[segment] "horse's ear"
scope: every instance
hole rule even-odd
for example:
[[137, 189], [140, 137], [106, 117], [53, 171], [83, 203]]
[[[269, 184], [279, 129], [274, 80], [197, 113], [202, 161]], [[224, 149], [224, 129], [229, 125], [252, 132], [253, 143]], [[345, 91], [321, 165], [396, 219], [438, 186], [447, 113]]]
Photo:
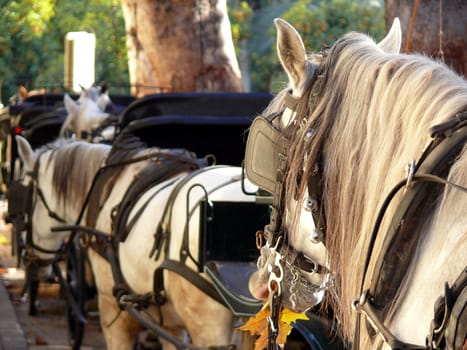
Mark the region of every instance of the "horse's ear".
[[400, 19], [397, 16], [394, 20], [390, 30], [386, 37], [379, 42], [378, 45], [384, 52], [389, 53], [399, 53], [401, 48], [401, 43], [402, 39]]
[[108, 87], [106, 83], [102, 83], [100, 86], [100, 90], [101, 94], [106, 93], [108, 91]]
[[308, 62], [306, 58], [306, 51], [302, 40], [299, 34], [294, 27], [284, 20], [277, 18], [274, 21], [278, 33], [277, 38], [277, 50], [279, 59], [288, 77], [294, 91], [297, 92], [302, 88], [304, 84], [308, 79]]
[[74, 101], [69, 94], [65, 93], [64, 96], [64, 104], [67, 111], [69, 115], [73, 114], [73, 115], [78, 113], [79, 106], [78, 106], [77, 102]]
[[16, 135], [15, 138], [17, 143], [18, 153], [20, 157], [23, 162], [26, 169], [32, 169], [34, 165], [33, 156], [33, 151], [31, 146], [27, 140], [23, 137], [19, 135]]

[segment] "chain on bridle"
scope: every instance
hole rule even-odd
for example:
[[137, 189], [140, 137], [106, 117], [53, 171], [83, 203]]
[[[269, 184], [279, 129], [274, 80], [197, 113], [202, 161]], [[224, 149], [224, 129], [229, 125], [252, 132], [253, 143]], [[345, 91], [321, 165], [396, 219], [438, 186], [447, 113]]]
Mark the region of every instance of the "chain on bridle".
[[[285, 193], [283, 184], [285, 179], [290, 141], [285, 132], [275, 125], [277, 118], [282, 116], [287, 109], [294, 113], [300, 100], [287, 91], [284, 96], [284, 109], [266, 116], [261, 115], [255, 118], [250, 128], [245, 157], [245, 168], [248, 179], [259, 187], [273, 194], [273, 202], [271, 208], [270, 221], [263, 231], [257, 232], [257, 245], [259, 250], [263, 245], [263, 237], [266, 241], [265, 246], [268, 250], [269, 256], [267, 270], [269, 274], [268, 284], [270, 315], [268, 319], [268, 350], [274, 350], [279, 349], [276, 341], [279, 331], [278, 327], [282, 300], [282, 286], [284, 271], [282, 264], [283, 257], [291, 252], [291, 248], [287, 247], [286, 237], [283, 231], [283, 218]], [[319, 168], [319, 164], [315, 164], [308, 186], [309, 195], [304, 204], [306, 210], [311, 213], [316, 227], [309, 237], [316, 243], [322, 242], [324, 238], [324, 214], [319, 205], [321, 194], [321, 180]], [[288, 263], [296, 266], [300, 271], [328, 274], [327, 268], [298, 252], [294, 252], [294, 259]], [[323, 75], [316, 73], [312, 80], [313, 109], [321, 92]], [[305, 125], [302, 120], [301, 125]]]

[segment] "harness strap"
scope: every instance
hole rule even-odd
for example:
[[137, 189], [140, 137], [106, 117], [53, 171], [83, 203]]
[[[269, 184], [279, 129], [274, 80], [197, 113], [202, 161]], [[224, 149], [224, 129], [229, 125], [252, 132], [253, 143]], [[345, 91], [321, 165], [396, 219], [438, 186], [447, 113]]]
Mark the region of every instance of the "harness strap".
[[[426, 349], [426, 347], [415, 347], [411, 344], [406, 344], [399, 341], [389, 332], [382, 323], [378, 321], [378, 317], [373, 308], [372, 303], [366, 295], [369, 291], [367, 290], [361, 293], [363, 297], [354, 301], [353, 308], [358, 312], [362, 313], [372, 325], [374, 329], [378, 331], [382, 335], [385, 340], [389, 340], [388, 344], [392, 344], [390, 349]], [[379, 213], [375, 226], [376, 232], [381, 222], [385, 212], [391, 201], [397, 192], [406, 185], [406, 180], [401, 180], [393, 189], [390, 194], [386, 199]], [[413, 182], [424, 181], [429, 181], [453, 186], [464, 192], [467, 192], [467, 188], [458, 185], [446, 180], [430, 174], [425, 174], [414, 176]], [[353, 350], [359, 350], [360, 317], [357, 317], [356, 323], [355, 334], [353, 345]], [[366, 272], [368, 267], [369, 261], [374, 247], [375, 239], [372, 239], [370, 244], [364, 271]]]
[[[368, 269], [377, 237], [386, 211], [396, 194], [404, 187], [411, 189], [413, 183], [429, 182], [442, 184], [467, 193], [467, 188], [431, 173], [441, 173], [439, 166], [450, 162], [461, 152], [467, 138], [467, 123], [456, 115], [456, 123], [446, 123], [439, 127], [435, 127], [432, 133], [435, 137], [425, 149], [417, 164], [412, 167], [413, 173], [409, 173], [408, 177], [396, 184], [385, 199], [378, 213], [370, 238], [361, 283], [360, 298], [355, 300], [352, 306], [358, 312], [364, 315], [368, 321], [378, 333], [382, 335], [383, 339], [395, 349], [411, 349], [414, 345], [398, 341], [385, 327], [378, 319], [382, 317], [376, 313], [376, 299], [382, 295], [379, 286], [382, 282], [379, 274], [382, 270], [386, 259], [390, 244], [397, 238], [395, 230], [387, 234], [383, 246], [384, 254], [379, 256], [375, 269], [377, 275], [372, 277], [370, 289], [363, 290], [367, 276]], [[406, 192], [407, 198], [403, 198], [393, 219], [398, 222], [404, 219], [406, 211], [410, 206], [414, 197], [419, 193], [413, 189]], [[361, 319], [357, 315], [353, 345], [355, 349], [359, 350], [360, 325]], [[390, 227], [399, 227], [396, 223]], [[447, 125], [452, 128], [447, 129]], [[443, 170], [447, 171], [446, 166]]]
[[[360, 299], [354, 302], [353, 307], [358, 313], [363, 314], [371, 325], [378, 333], [382, 338], [384, 342], [388, 344], [392, 350], [408, 350], [427, 349], [424, 347], [399, 341], [387, 328], [381, 321], [374, 308], [372, 303], [368, 300], [369, 294], [365, 293]], [[359, 350], [360, 346], [359, 341], [355, 342], [355, 340], [352, 347], [353, 350]], [[360, 324], [358, 324], [358, 329], [355, 330], [360, 330]]]
[[[163, 186], [162, 186], [149, 197], [134, 215], [130, 221], [128, 222], [124, 228], [123, 233], [119, 234], [118, 235], [118, 241], [123, 242], [127, 237], [129, 233], [138, 220], [146, 209], [150, 202], [159, 194], [165, 189], [173, 185], [173, 183], [178, 179], [176, 178], [168, 182]], [[129, 208], [133, 210], [133, 207]], [[131, 204], [134, 205], [134, 203]]]
[[208, 191], [203, 185], [199, 184], [195, 184], [190, 187], [187, 192], [186, 197], [186, 218], [183, 237], [180, 252], [180, 261], [184, 263], [189, 256], [192, 262], [198, 266], [199, 272], [202, 272], [203, 267], [199, 265], [199, 262], [192, 255], [190, 251], [189, 244], [190, 246], [189, 237], [189, 224], [191, 217], [198, 206], [196, 204], [192, 210], [190, 210], [190, 195], [191, 191], [195, 188], [200, 188], [204, 193], [204, 197], [205, 203], [209, 203], [209, 195], [226, 186], [238, 181], [238, 178], [232, 177], [226, 181], [219, 184]]
[[308, 191], [310, 204], [310, 208], [312, 217], [315, 224], [315, 234], [314, 241], [323, 241], [326, 230], [324, 207], [320, 201], [322, 201], [322, 170], [318, 164], [322, 164], [321, 155], [319, 155], [318, 158], [319, 160], [313, 165], [313, 169], [309, 176], [308, 183]]
[[[148, 204], [158, 193], [172, 184], [180, 173], [186, 172], [190, 172], [201, 167], [201, 161], [199, 161], [200, 165], [196, 168], [191, 164], [194, 157], [193, 153], [183, 150], [172, 150], [173, 153], [177, 152], [178, 158], [172, 159], [168, 159], [164, 157], [159, 158], [145, 166], [139, 173], [134, 176], [133, 181], [127, 188], [122, 200], [118, 205], [113, 214], [113, 231], [116, 238], [116, 242], [124, 242], [134, 224], [142, 214]], [[130, 221], [129, 216], [135, 204], [148, 189], [169, 179], [173, 179], [153, 194], [138, 211]]]
[[444, 295], [439, 297], [435, 304], [434, 311], [434, 318], [431, 324], [431, 330], [430, 335], [427, 339], [431, 349], [437, 349], [445, 347], [450, 350], [461, 349], [464, 345], [467, 329], [467, 267], [464, 269], [450, 288], [446, 282]]
[[203, 278], [200, 274], [188, 267], [183, 263], [170, 259], [166, 259], [161, 264], [154, 272], [154, 283], [153, 287], [155, 295], [155, 300], [161, 305], [166, 302], [166, 294], [164, 288], [164, 278], [163, 274], [164, 270], [172, 271], [183, 277], [196, 287], [214, 300], [227, 307], [226, 303], [210, 282]]
[[46, 200], [42, 190], [37, 186], [37, 193], [39, 197], [42, 201], [48, 213], [49, 217], [50, 217], [62, 223], [66, 223], [66, 220], [61, 217], [55, 212], [51, 210]]
[[[197, 175], [207, 171], [213, 168], [212, 166], [208, 168], [205, 167], [195, 170], [189, 173], [180, 180], [175, 186], [171, 192], [167, 200], [160, 220], [157, 226], [156, 231], [154, 235], [154, 241], [153, 246], [150, 252], [149, 257], [153, 258], [156, 260], [158, 260], [163, 250], [162, 247], [165, 243], [165, 250], [164, 252], [167, 256], [170, 239], [169, 228], [171, 223], [172, 217], [172, 212], [174, 205], [175, 200], [181, 189], [186, 183], [192, 179]], [[214, 166], [217, 167], [224, 167], [222, 166]]]

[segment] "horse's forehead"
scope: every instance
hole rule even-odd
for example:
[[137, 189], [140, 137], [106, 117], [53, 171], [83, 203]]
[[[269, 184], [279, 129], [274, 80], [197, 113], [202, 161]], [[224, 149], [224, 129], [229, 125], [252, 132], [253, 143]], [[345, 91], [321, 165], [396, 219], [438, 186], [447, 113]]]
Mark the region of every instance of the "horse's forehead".
[[96, 102], [88, 98], [84, 100], [83, 101], [82, 106], [82, 110], [85, 111], [90, 111], [99, 110], [99, 108]]
[[97, 104], [97, 103], [89, 99], [86, 99], [82, 106], [80, 110], [80, 115], [82, 115], [86, 117], [97, 118], [102, 118], [107, 116], [108, 114], [102, 111], [98, 105]]

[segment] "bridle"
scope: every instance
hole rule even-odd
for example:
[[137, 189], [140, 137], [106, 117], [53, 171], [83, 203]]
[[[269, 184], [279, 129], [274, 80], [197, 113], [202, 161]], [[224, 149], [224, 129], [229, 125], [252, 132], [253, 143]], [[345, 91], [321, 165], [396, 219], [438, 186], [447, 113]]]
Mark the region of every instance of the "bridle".
[[[265, 116], [261, 115], [255, 118], [250, 128], [247, 144], [245, 159], [245, 169], [249, 180], [259, 187], [273, 194], [273, 202], [271, 207], [270, 222], [265, 228], [257, 233], [257, 245], [259, 250], [267, 249], [269, 254], [268, 265], [269, 278], [268, 283], [270, 315], [268, 325], [268, 350], [275, 350], [279, 348], [276, 342], [278, 334], [278, 328], [282, 297], [281, 283], [284, 277], [284, 271], [281, 262], [291, 251], [286, 241], [286, 237], [283, 231], [283, 218], [281, 214], [284, 210], [284, 182], [287, 169], [287, 156], [290, 140], [285, 133], [273, 124], [277, 117], [281, 117], [287, 109], [295, 113], [300, 100], [292, 95], [291, 91], [287, 91], [284, 96], [284, 108], [279, 111]], [[316, 163], [308, 184], [308, 197], [304, 204], [305, 210], [311, 213], [316, 227], [309, 237], [315, 244], [324, 241], [325, 229], [324, 213], [321, 208], [320, 204], [322, 196], [321, 187], [320, 164]], [[296, 252], [293, 261], [288, 263], [296, 266], [300, 271], [322, 274], [328, 274], [328, 269], [300, 252]], [[316, 104], [322, 88], [322, 75], [317, 71], [312, 79], [311, 88], [313, 99], [312, 104]], [[274, 158], [265, 164], [263, 151]], [[313, 131], [309, 132], [309, 141], [313, 138]], [[263, 247], [263, 237], [267, 241]]]
[[26, 215], [28, 220], [26, 224], [27, 231], [25, 245], [26, 255], [28, 260], [37, 260], [42, 261], [46, 264], [56, 260], [56, 258], [48, 259], [44, 259], [37, 256], [36, 251], [48, 254], [53, 254], [56, 256], [61, 256], [66, 251], [64, 243], [58, 249], [48, 249], [41, 246], [34, 242], [33, 233], [32, 218], [34, 213], [34, 209], [36, 206], [39, 199], [42, 202], [47, 212], [49, 217], [61, 223], [66, 223], [66, 220], [61, 217], [55, 212], [51, 208], [39, 184], [39, 176], [38, 176], [41, 158], [42, 156], [47, 150], [42, 151], [44, 152], [39, 153], [36, 161], [33, 170], [24, 174], [30, 177], [31, 181], [27, 186], [28, 187], [27, 194], [31, 197], [27, 200], [29, 203]]
[[[42, 201], [50, 217], [60, 222], [66, 222], [59, 215], [52, 211], [39, 184], [38, 175], [41, 157], [46, 150], [45, 150], [38, 155], [32, 171], [25, 172], [21, 179], [12, 183], [8, 195], [11, 199], [19, 204], [13, 214], [21, 221], [15, 222], [20, 230], [15, 230], [15, 238], [19, 266], [21, 257], [24, 264], [26, 273], [25, 278], [25, 283], [23, 289], [22, 294], [26, 292], [26, 288], [31, 285], [37, 277], [38, 269], [42, 267], [46, 267], [50, 266], [61, 284], [63, 281], [58, 263], [65, 255], [68, 248], [67, 242], [63, 242], [57, 249], [51, 249], [45, 248], [35, 242], [33, 232], [33, 214], [38, 201]], [[25, 185], [25, 176], [31, 177], [29, 183]], [[46, 258], [38, 254], [43, 253], [52, 257]], [[20, 238], [21, 232], [25, 232], [24, 240]]]

